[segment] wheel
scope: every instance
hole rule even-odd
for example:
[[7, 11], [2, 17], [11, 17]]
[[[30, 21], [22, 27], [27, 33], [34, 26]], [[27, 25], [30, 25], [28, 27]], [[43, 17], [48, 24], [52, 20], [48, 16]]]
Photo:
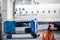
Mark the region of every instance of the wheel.
[[12, 38], [12, 34], [7, 34], [6, 38], [8, 39]]
[[35, 33], [30, 35], [34, 37], [32, 38], [37, 38], [37, 35]]

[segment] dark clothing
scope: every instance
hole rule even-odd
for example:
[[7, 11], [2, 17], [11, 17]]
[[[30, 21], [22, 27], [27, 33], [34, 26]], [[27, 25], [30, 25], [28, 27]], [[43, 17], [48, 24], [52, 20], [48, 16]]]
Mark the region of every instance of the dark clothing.
[[0, 29], [0, 40], [2, 40], [1, 31]]
[[50, 34], [50, 37], [53, 30], [50, 30], [50, 25], [48, 26], [48, 30]]
[[48, 30], [50, 33], [54, 30], [50, 30], [50, 24], [48, 27]]
[[1, 31], [2, 25], [0, 21], [0, 40], [2, 40], [2, 29]]

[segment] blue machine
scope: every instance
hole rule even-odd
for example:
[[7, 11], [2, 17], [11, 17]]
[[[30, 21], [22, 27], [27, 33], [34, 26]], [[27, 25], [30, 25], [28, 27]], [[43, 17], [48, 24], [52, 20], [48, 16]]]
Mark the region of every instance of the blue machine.
[[[15, 24], [17, 23], [15, 21], [6, 21], [3, 23], [4, 24], [4, 33], [9, 34], [7, 35], [7, 38], [11, 38], [12, 36], [11, 34], [16, 34], [15, 28], [16, 28], [16, 25]], [[36, 24], [35, 24], [36, 22], [34, 20], [32, 20], [29, 22], [30, 23], [30, 28], [27, 28], [25, 30], [28, 33], [29, 32], [35, 38], [38, 36], [36, 35]], [[18, 23], [19, 25], [21, 24]], [[28, 31], [28, 32], [27, 31]]]
[[31, 32], [34, 33], [35, 33], [35, 24], [34, 20], [31, 20]]
[[15, 21], [5, 21], [4, 24], [4, 32], [8, 34], [14, 34], [15, 32]]

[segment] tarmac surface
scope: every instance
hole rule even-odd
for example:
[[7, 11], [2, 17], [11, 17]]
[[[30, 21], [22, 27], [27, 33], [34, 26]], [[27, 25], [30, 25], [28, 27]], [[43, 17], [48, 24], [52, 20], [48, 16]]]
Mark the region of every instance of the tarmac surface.
[[[45, 35], [45, 33], [47, 28], [48, 28], [48, 24], [41, 24], [43, 25], [39, 25], [38, 29], [38, 31], [39, 29], [38, 34], [40, 34], [40, 36], [36, 38], [33, 38], [30, 34], [26, 35], [28, 34], [24, 34], [18, 35], [20, 34], [14, 35], [16, 36], [13, 36], [17, 38], [7, 39], [4, 38], [4, 40], [42, 40], [42, 33], [43, 31]], [[56, 40], [60, 40], [60, 31], [56, 30], [54, 31], [55, 37]]]

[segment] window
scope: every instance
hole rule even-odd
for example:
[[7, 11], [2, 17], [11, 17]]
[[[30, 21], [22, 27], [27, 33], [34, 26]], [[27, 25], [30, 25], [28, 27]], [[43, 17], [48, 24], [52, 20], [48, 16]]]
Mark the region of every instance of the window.
[[48, 13], [50, 13], [50, 10], [48, 10]]
[[39, 13], [39, 11], [36, 12]]
[[54, 10], [54, 13], [56, 13], [56, 10]]
[[44, 11], [41, 12], [44, 13]]
[[23, 11], [26, 11], [24, 10], [26, 9], [22, 8]]
[[16, 23], [15, 26], [18, 27], [30, 27], [30, 23], [28, 21], [26, 22], [14, 22]]

